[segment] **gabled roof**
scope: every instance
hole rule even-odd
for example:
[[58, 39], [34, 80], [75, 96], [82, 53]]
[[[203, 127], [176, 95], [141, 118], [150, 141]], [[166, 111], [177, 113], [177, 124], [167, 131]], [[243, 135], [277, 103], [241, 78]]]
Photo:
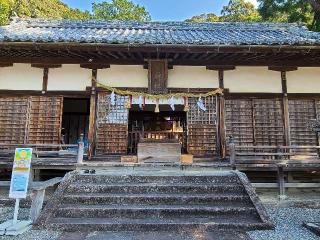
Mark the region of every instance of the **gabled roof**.
[[298, 45], [302, 46], [309, 45], [320, 45], [320, 33], [312, 32], [305, 27], [299, 24], [251, 23], [224, 23], [220, 22], [212, 23], [165, 22], [140, 22], [126, 21], [68, 20], [18, 19], [12, 21], [10, 25], [0, 27], [0, 42], [28, 42], [51, 43], [92, 43], [146, 45], [150, 44], [171, 45], [214, 45], [212, 46], [229, 45]]

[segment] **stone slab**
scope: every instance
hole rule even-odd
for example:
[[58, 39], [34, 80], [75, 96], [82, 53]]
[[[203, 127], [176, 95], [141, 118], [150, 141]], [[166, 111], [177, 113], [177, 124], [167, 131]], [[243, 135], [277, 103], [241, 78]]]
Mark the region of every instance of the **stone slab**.
[[84, 240], [103, 240], [107, 239], [118, 240], [144, 240], [148, 239], [159, 240], [200, 240], [198, 239], [205, 240], [240, 240], [238, 239], [245, 240], [252, 240], [245, 232], [227, 231], [219, 231], [211, 232], [203, 231], [196, 229], [197, 230], [182, 232], [161, 231], [151, 232], [94, 232], [88, 235]]
[[302, 225], [312, 232], [318, 236], [320, 236], [320, 222], [312, 222], [308, 223], [305, 223]]
[[31, 226], [32, 222], [30, 221], [17, 221], [17, 223], [13, 225], [13, 220], [10, 220], [0, 225], [0, 235], [16, 236], [25, 232], [32, 228], [32, 224]]
[[140, 142], [138, 145], [138, 161], [141, 162], [147, 163], [148, 162], [180, 162], [181, 152], [181, 145], [180, 143], [170, 142], [164, 142], [160, 141], [162, 142]]

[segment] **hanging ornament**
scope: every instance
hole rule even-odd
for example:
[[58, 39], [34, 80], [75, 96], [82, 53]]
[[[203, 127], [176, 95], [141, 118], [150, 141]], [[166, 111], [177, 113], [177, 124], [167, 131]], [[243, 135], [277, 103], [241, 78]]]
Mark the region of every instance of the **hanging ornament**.
[[173, 96], [168, 100], [170, 101], [168, 101], [170, 106], [173, 112], [174, 110], [175, 112], [175, 100]]
[[184, 107], [183, 111], [188, 112], [189, 111], [188, 98], [189, 97], [184, 97]]
[[156, 99], [156, 105], [154, 113], [155, 111], [155, 113], [159, 113], [160, 112], [159, 105], [159, 99]]
[[129, 96], [129, 97], [125, 103], [124, 105], [126, 109], [131, 109], [132, 103], [132, 96]]
[[140, 110], [141, 109], [143, 109], [144, 103], [144, 98], [141, 96], [139, 96], [138, 102]]
[[206, 107], [205, 107], [202, 99], [201, 96], [200, 96], [197, 102], [198, 107], [199, 107], [201, 110], [206, 111]]
[[110, 101], [112, 106], [115, 106], [116, 102], [116, 96], [114, 91], [113, 90], [110, 96]]

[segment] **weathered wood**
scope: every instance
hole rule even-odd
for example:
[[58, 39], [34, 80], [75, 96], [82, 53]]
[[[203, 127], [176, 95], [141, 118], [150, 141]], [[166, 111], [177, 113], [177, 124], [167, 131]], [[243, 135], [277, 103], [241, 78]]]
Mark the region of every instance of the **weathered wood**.
[[47, 68], [61, 68], [62, 66], [62, 64], [55, 64], [39, 63], [35, 63], [31, 64], [31, 67], [44, 69]]
[[285, 193], [285, 182], [284, 175], [283, 166], [284, 165], [280, 164], [276, 167], [278, 167], [277, 175], [278, 179], [279, 191], [279, 196], [280, 200], [282, 200], [286, 198]]
[[83, 68], [95, 70], [99, 69], [103, 69], [110, 68], [110, 64], [103, 64], [87, 63], [83, 63], [79, 65], [81, 66], [79, 67]]
[[12, 67], [13, 65], [13, 63], [0, 63], [0, 67]]
[[192, 154], [196, 156], [209, 156], [216, 155], [217, 151], [216, 137], [217, 127], [217, 108], [216, 97], [208, 97], [203, 99], [204, 103], [207, 109], [207, 111], [200, 110], [197, 105], [197, 98], [188, 98], [190, 109], [187, 114], [188, 140], [188, 153]]
[[168, 89], [167, 90], [168, 74], [168, 61], [166, 60], [148, 60], [148, 89], [149, 93], [155, 94], [160, 93], [167, 93]]
[[42, 89], [42, 93], [45, 93], [47, 91], [48, 87], [48, 80], [49, 72], [49, 68], [44, 68], [43, 71], [43, 76]]
[[269, 66], [268, 69], [272, 71], [286, 72], [291, 71], [296, 71], [298, 68], [294, 66]]
[[103, 92], [99, 92], [97, 102], [97, 116], [96, 120], [97, 124], [96, 135], [96, 152], [100, 154], [127, 154], [128, 134], [128, 109], [125, 108], [125, 102], [129, 98], [125, 96], [117, 96], [117, 100], [114, 106], [110, 103], [110, 94]]
[[98, 73], [97, 69], [93, 69], [92, 72], [92, 78], [91, 85], [92, 85], [90, 101], [90, 109], [89, 122], [88, 137], [89, 145], [88, 150], [88, 154], [89, 160], [94, 153], [95, 145], [96, 123], [96, 105], [97, 97], [95, 87], [96, 87], [96, 83], [95, 79], [97, 79], [97, 75]]
[[220, 71], [218, 72], [222, 71], [235, 70], [236, 68], [235, 66], [229, 65], [210, 65], [206, 66], [206, 68], [207, 70], [211, 70]]

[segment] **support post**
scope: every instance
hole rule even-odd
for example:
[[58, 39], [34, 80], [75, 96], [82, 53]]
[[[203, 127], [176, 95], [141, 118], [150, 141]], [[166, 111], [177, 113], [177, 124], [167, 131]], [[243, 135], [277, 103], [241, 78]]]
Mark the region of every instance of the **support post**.
[[95, 143], [95, 131], [96, 111], [96, 85], [97, 73], [97, 69], [92, 69], [92, 85], [90, 101], [90, 111], [89, 122], [88, 139], [89, 143], [88, 152], [88, 158], [90, 159], [94, 153]]
[[285, 190], [285, 186], [284, 173], [284, 169], [283, 171], [284, 165], [282, 164], [278, 164], [277, 167], [278, 186], [279, 188], [279, 200], [283, 200], [286, 199]]
[[45, 193], [45, 187], [44, 189], [38, 190], [33, 190], [32, 193], [32, 202], [30, 212], [30, 220], [34, 223], [38, 218], [42, 209]]
[[235, 161], [236, 163], [236, 152], [234, 140], [232, 136], [230, 136], [229, 139], [229, 143], [230, 159], [230, 164], [233, 170], [237, 169], [236, 168]]
[[83, 136], [83, 132], [80, 137], [80, 140], [78, 144], [78, 149], [77, 160], [77, 164], [81, 164], [83, 163], [84, 147]]
[[15, 204], [13, 219], [13, 225], [17, 224], [18, 220], [18, 215], [19, 209], [20, 199], [16, 199]]
[[282, 92], [283, 96], [282, 95], [283, 111], [284, 130], [285, 131], [284, 140], [286, 146], [290, 146], [290, 131], [289, 112], [289, 103], [287, 93], [287, 82], [286, 73], [285, 71], [281, 71], [282, 88]]

